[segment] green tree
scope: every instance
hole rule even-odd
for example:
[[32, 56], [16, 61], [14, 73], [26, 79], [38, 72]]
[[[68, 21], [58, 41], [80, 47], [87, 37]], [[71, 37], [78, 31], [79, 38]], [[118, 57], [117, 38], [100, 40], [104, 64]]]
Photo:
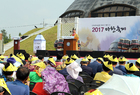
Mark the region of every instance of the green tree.
[[9, 41], [13, 40], [11, 38], [11, 34], [9, 34]]
[[9, 42], [10, 40], [11, 42], [11, 36], [10, 34], [8, 38], [7, 33], [5, 29], [4, 29], [2, 30], [1, 31], [3, 38], [3, 42], [4, 44]]
[[19, 37], [20, 36], [23, 34], [19, 33]]
[[6, 37], [7, 35], [7, 33], [5, 29], [4, 29], [2, 30], [1, 30], [3, 37]]

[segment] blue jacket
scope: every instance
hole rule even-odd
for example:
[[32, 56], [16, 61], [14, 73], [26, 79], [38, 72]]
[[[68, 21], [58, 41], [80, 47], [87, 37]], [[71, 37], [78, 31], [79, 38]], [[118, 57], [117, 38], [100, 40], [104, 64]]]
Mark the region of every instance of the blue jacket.
[[93, 77], [93, 72], [92, 68], [84, 65], [82, 65], [81, 68], [82, 68], [82, 72], [86, 72], [88, 74], [92, 77]]
[[123, 75], [123, 72], [122, 71], [118, 69], [113, 67], [113, 71], [110, 71], [109, 74], [110, 75], [116, 74], [121, 75]]
[[24, 87], [23, 87], [9, 83], [7, 83], [7, 87], [8, 87], [12, 95], [29, 95]]
[[64, 69], [59, 71], [59, 73], [65, 76], [69, 75], [66, 69], [67, 68]]
[[126, 66], [120, 65], [116, 67], [114, 67], [122, 71], [124, 76], [126, 74], [127, 74], [125, 67]]
[[87, 66], [90, 67], [91, 67], [93, 71], [94, 75], [95, 74], [98, 72], [99, 72], [103, 71], [102, 66], [102, 64], [101, 64], [96, 61], [92, 62]]
[[[22, 81], [17, 80], [12, 82], [7, 82], [7, 86], [8, 84], [12, 84], [18, 87], [24, 88], [23, 90], [24, 94], [12, 94], [13, 95], [29, 95], [30, 91], [29, 88], [30, 87], [26, 85], [21, 82]], [[13, 85], [9, 86], [8, 89], [10, 87], [11, 90], [9, 91], [16, 90], [16, 89], [11, 86]], [[18, 93], [18, 91], [16, 92]], [[24, 90], [25, 89], [25, 92]], [[13, 91], [13, 93], [14, 93], [14, 92]]]

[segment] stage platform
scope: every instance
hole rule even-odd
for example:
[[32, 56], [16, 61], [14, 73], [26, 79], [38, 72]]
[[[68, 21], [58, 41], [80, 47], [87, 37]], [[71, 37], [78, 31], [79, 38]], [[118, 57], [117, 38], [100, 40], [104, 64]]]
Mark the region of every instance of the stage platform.
[[[140, 53], [135, 52], [137, 53], [133, 52], [117, 52], [103, 51], [66, 51], [66, 53], [70, 56], [73, 54], [75, 54], [79, 57], [84, 57], [88, 54], [89, 54], [93, 57], [95, 58], [100, 57], [104, 57], [102, 56], [106, 53], [110, 54], [115, 55], [118, 57], [122, 56], [122, 55], [126, 57], [127, 58], [132, 58], [136, 59], [140, 57]], [[57, 53], [62, 53], [63, 55], [63, 51], [47, 51], [47, 54], [45, 55], [50, 56], [57, 56]]]
[[[122, 55], [126, 57], [126, 58], [130, 58], [134, 59], [132, 58], [136, 59], [140, 57], [140, 53], [138, 52], [118, 52], [104, 51], [66, 51], [66, 54], [70, 56], [73, 54], [75, 54], [79, 57], [84, 57], [88, 54], [89, 54], [93, 57], [95, 58], [102, 57], [104, 57], [102, 56], [106, 53], [110, 54], [115, 55], [118, 57], [122, 56]], [[43, 55], [45, 57], [53, 56], [57, 56], [57, 53], [59, 53], [63, 54], [63, 51], [57, 51], [43, 50], [37, 50], [37, 53], [35, 54], [36, 56], [41, 55]], [[14, 54], [18, 53], [16, 52], [21, 52], [22, 53], [27, 51], [23, 50], [14, 50]]]

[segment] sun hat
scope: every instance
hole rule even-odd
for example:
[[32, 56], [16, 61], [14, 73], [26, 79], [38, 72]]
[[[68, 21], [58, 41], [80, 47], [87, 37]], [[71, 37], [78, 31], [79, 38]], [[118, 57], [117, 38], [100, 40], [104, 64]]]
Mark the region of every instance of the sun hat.
[[12, 95], [8, 87], [7, 86], [7, 85], [3, 78], [0, 78], [0, 86], [6, 89], [6, 91], [4, 95]]
[[105, 58], [110, 58], [110, 55], [108, 54], [106, 54], [102, 57]]
[[17, 61], [21, 63], [23, 66], [23, 63], [20, 58], [16, 57], [13, 53], [12, 55], [7, 58], [13, 58]]
[[139, 69], [132, 63], [127, 63], [129, 64], [125, 64], [125, 66], [126, 70], [131, 71], [139, 71]]
[[9, 65], [6, 69], [4, 65], [3, 70], [4, 71], [17, 71], [18, 68], [13, 65], [10, 63], [9, 64]]
[[88, 55], [87, 58], [88, 59], [94, 59], [92, 56]]
[[25, 60], [25, 56], [21, 53], [18, 53], [15, 55], [23, 60]]
[[138, 58], [136, 62], [138, 62], [140, 65], [140, 58]]
[[31, 56], [28, 58], [28, 62], [29, 60], [30, 62], [38, 60], [38, 58], [36, 57]]
[[37, 66], [43, 69], [47, 68], [46, 67], [45, 62], [44, 64], [42, 61], [38, 62], [34, 64], [31, 64]]
[[6, 57], [2, 55], [1, 54], [0, 59], [2, 59], [6, 58]]
[[128, 61], [124, 56], [120, 56], [118, 60], [119, 62], [123, 62]]
[[97, 60], [99, 60], [103, 63], [104, 62], [103, 59], [104, 58], [98, 57]]
[[106, 67], [111, 70], [113, 71], [113, 67], [111, 63], [112, 62], [107, 61], [102, 63], [106, 66], [104, 67]]
[[70, 57], [67, 55], [65, 55], [61, 58], [65, 60]]
[[75, 59], [79, 59], [75, 54], [70, 56], [72, 57], [71, 58]]
[[84, 62], [88, 62], [89, 61], [87, 57], [85, 57], [80, 61]]
[[112, 62], [118, 62], [118, 61], [117, 57], [113, 55], [114, 56], [112, 56], [108, 59]]
[[48, 63], [53, 67], [57, 66], [56, 65], [56, 64], [53, 57], [51, 57], [47, 60], [47, 64]]
[[74, 62], [66, 66], [66, 69], [68, 73], [72, 78], [77, 79], [80, 71], [81, 73], [82, 71], [82, 69], [77, 62], [74, 61]]
[[99, 91], [101, 90], [96, 89], [92, 89], [90, 90], [83, 95], [104, 95]]
[[74, 62], [73, 58], [72, 60], [71, 58], [69, 62], [68, 59], [65, 61], [66, 66], [67, 65], [68, 65], [72, 63], [73, 62]]

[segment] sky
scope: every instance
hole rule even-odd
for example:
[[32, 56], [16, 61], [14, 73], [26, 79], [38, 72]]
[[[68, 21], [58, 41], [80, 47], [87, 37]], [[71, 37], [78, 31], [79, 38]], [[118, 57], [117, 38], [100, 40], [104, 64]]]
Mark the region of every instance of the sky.
[[73, 0], [0, 0], [0, 15], [1, 13], [0, 20], [0, 30], [5, 29], [7, 33], [8, 36], [10, 33], [12, 37], [20, 35], [19, 34], [19, 33], [23, 34], [30, 30], [34, 29], [34, 25], [36, 25], [38, 27], [42, 27], [44, 26], [40, 23], [43, 23], [43, 20], [47, 25], [44, 27], [53, 26], [55, 22], [59, 17], [60, 15], [64, 13], [69, 6], [75, 1]]

